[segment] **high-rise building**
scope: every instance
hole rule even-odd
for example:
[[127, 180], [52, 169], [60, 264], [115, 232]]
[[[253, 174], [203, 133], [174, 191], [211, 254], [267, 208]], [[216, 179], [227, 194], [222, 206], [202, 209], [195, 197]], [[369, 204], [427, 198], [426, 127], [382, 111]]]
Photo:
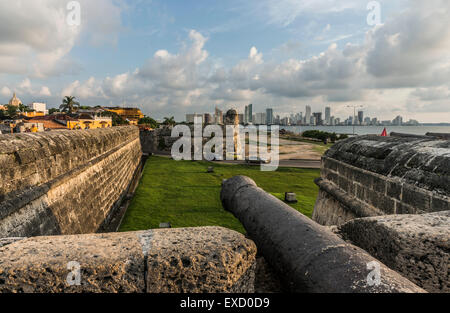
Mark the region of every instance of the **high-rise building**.
[[357, 122], [358, 125], [363, 125], [364, 119], [364, 112], [362, 111], [358, 111], [358, 115]]
[[280, 123], [281, 119], [279, 115], [275, 115], [277, 116], [274, 116], [273, 120], [273, 124], [276, 125], [280, 125]]
[[401, 116], [397, 116], [392, 122], [392, 124], [398, 126], [402, 126], [403, 122], [403, 118]]
[[331, 125], [331, 119], [330, 121], [331, 115], [331, 109], [330, 107], [326, 107], [325, 110], [325, 121], [327, 125]]
[[204, 114], [204, 118], [203, 120], [205, 125], [213, 124], [213, 119], [211, 115], [212, 114], [206, 113]]
[[215, 110], [214, 121], [215, 119], [215, 124], [223, 124], [223, 112], [216, 107]]
[[265, 125], [266, 123], [266, 113], [256, 113], [255, 118], [254, 124], [259, 125]]
[[252, 104], [247, 105], [249, 106], [245, 106], [245, 113], [244, 120], [245, 124], [248, 124], [253, 122], [253, 115]]
[[336, 120], [334, 116], [331, 116], [329, 120], [330, 120], [329, 123], [330, 126], [335, 126], [336, 124]]
[[271, 125], [275, 124], [273, 122], [273, 109], [269, 108], [266, 111], [266, 123], [267, 125]]
[[309, 124], [311, 120], [311, 108], [310, 106], [306, 106], [305, 111], [305, 124]]
[[315, 125], [323, 125], [322, 114], [322, 112], [317, 112], [313, 113], [313, 115], [315, 118]]

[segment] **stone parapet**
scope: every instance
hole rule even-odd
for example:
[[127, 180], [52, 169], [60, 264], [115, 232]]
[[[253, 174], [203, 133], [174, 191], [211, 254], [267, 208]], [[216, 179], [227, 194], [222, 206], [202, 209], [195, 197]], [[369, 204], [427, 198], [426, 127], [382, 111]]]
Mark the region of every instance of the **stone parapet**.
[[114, 128], [78, 131], [66, 131], [0, 136], [0, 172], [2, 176], [0, 183], [0, 237], [26, 237], [48, 235], [90, 233], [98, 231], [111, 217], [122, 200], [126, 195], [141, 161], [141, 150], [138, 127], [115, 127]]
[[197, 228], [154, 230], [134, 232], [44, 237], [36, 237], [17, 241], [13, 240], [8, 244], [0, 248], [0, 292], [53, 293], [181, 293], [254, 292], [256, 246], [253, 242], [237, 232], [219, 227], [202, 227]]
[[450, 211], [441, 212], [419, 215], [394, 215], [355, 219], [339, 227], [339, 233], [346, 239], [365, 250], [391, 268], [402, 274], [413, 282], [430, 292], [450, 292], [450, 278], [449, 274], [450, 258]]
[[[354, 218], [390, 214], [420, 214], [450, 210], [450, 141], [432, 137], [423, 136], [393, 137], [361, 136], [338, 143], [329, 150], [322, 159], [321, 179], [316, 181], [321, 190], [315, 207], [313, 218], [324, 225], [339, 225]], [[364, 210], [354, 210], [359, 207]]]

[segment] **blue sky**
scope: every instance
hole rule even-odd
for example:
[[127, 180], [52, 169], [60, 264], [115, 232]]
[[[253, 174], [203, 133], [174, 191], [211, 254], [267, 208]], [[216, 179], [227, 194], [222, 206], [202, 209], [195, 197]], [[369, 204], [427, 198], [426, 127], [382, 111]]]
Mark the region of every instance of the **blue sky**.
[[[426, 4], [417, 0], [379, 1], [381, 24], [376, 26], [367, 24], [368, 1], [348, 0], [213, 1], [201, 0], [168, 1], [146, 0], [80, 0], [81, 25], [66, 26], [67, 0], [26, 0], [19, 3], [0, 1], [0, 21], [3, 25], [0, 34], [0, 102], [6, 103], [15, 90], [23, 102], [44, 101], [51, 107], [58, 106], [64, 93], [71, 93], [86, 105], [137, 105], [147, 114], [160, 118], [171, 114], [181, 121], [186, 113], [212, 112], [215, 106], [222, 108], [235, 107], [241, 110], [247, 103], [253, 103], [258, 112], [272, 106], [279, 115], [301, 112], [308, 103], [317, 112], [329, 104], [337, 117], [348, 117], [346, 106], [355, 103], [364, 105], [368, 115], [390, 120], [399, 114], [424, 121], [449, 121], [449, 52], [448, 1], [432, 0]], [[430, 32], [440, 31], [439, 36], [430, 36]]]

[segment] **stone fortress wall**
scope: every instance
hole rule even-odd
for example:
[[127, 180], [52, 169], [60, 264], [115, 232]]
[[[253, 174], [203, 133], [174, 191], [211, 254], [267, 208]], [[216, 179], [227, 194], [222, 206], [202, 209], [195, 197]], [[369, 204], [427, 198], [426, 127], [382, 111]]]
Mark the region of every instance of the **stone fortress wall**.
[[106, 228], [118, 209], [122, 200], [126, 197], [140, 164], [142, 155], [138, 127], [120, 127], [115, 128], [80, 131], [65, 131], [41, 133], [0, 135], [0, 238], [9, 237], [27, 237], [51, 235], [66, 235], [98, 232]]
[[[151, 230], [138, 232], [39, 237], [11, 240], [3, 246], [0, 239], [0, 292], [88, 293], [157, 293], [254, 292], [256, 260], [256, 248], [253, 242], [242, 235], [233, 231], [219, 227], [199, 227], [201, 228]], [[73, 267], [69, 268], [70, 264], [78, 266], [72, 276]], [[74, 282], [69, 285], [67, 279]], [[77, 274], [80, 281], [75, 280]]]
[[[336, 145], [324, 156], [321, 180], [317, 180], [320, 191], [312, 221], [256, 186], [254, 182], [244, 177], [231, 178], [223, 183], [221, 196], [224, 208], [237, 216], [247, 231], [249, 239], [233, 231], [217, 227], [141, 231], [128, 233], [92, 234], [105, 230], [139, 175], [142, 150], [146, 152], [148, 143], [134, 126], [108, 129], [0, 136], [0, 292], [253, 292], [259, 289], [258, 275], [261, 271], [274, 272], [286, 291], [324, 292], [449, 292], [448, 268], [450, 228], [448, 180], [450, 165], [449, 141], [438, 137], [395, 137], [385, 138], [366, 136], [349, 139]], [[381, 262], [381, 285], [367, 284], [368, 263]], [[70, 261], [80, 265], [81, 285], [72, 286], [67, 284]]]
[[323, 225], [338, 227], [336, 231], [345, 239], [364, 249], [388, 266], [402, 274], [418, 285], [431, 292], [450, 292], [449, 260], [450, 256], [450, 141], [447, 135], [433, 134], [426, 136], [413, 136], [393, 133], [391, 137], [361, 136], [338, 143], [325, 154], [320, 178], [315, 181], [320, 189], [313, 216], [314, 220]]

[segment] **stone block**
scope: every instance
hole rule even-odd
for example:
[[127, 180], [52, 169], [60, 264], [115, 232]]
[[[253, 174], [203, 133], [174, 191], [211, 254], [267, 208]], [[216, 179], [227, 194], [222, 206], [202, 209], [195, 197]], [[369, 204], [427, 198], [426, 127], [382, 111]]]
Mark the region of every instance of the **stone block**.
[[431, 200], [431, 211], [433, 212], [446, 211], [450, 211], [450, 198], [446, 197], [437, 196], [433, 196]]
[[400, 201], [396, 201], [396, 214], [417, 214], [418, 212], [418, 210], [416, 208], [406, 204]]
[[147, 293], [195, 293], [254, 292], [254, 285], [256, 262], [256, 247], [254, 243], [239, 233], [220, 227], [204, 227], [200, 228], [171, 229], [153, 230], [145, 232], [140, 232], [140, 236], [146, 258], [147, 270]]
[[384, 195], [386, 194], [386, 180], [384, 177], [372, 175], [372, 184], [371, 189], [375, 191]]
[[[145, 292], [144, 273], [144, 257], [138, 237], [133, 233], [115, 233], [115, 234], [38, 237], [26, 239], [0, 248], [0, 292], [27, 293], [116, 293]], [[77, 283], [72, 279], [78, 273], [78, 269], [70, 266], [79, 263], [80, 285], [70, 285], [68, 281]]]
[[422, 190], [413, 186], [409, 185], [404, 185], [402, 193], [402, 200], [404, 203], [419, 209], [422, 211], [429, 212], [431, 211], [431, 195], [423, 189]]
[[419, 286], [430, 292], [450, 292], [449, 260], [450, 252], [450, 211], [418, 215], [394, 215], [356, 219], [349, 222], [339, 227], [339, 233], [345, 238], [365, 250], [385, 264], [406, 277]]
[[386, 183], [386, 195], [392, 198], [394, 198], [398, 200], [401, 200], [402, 192], [402, 185], [400, 182], [388, 181]]

